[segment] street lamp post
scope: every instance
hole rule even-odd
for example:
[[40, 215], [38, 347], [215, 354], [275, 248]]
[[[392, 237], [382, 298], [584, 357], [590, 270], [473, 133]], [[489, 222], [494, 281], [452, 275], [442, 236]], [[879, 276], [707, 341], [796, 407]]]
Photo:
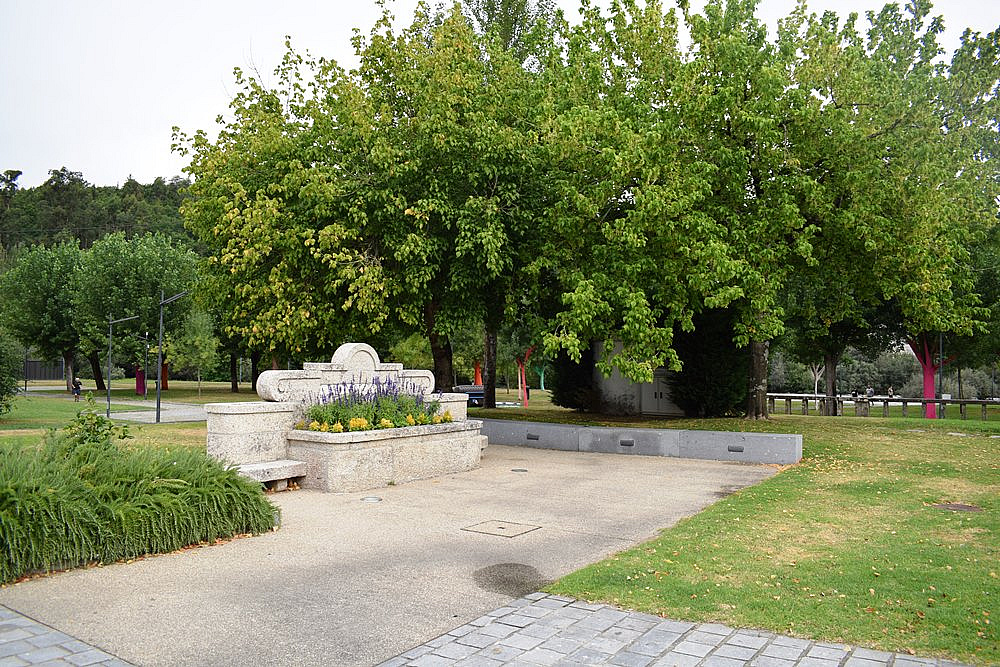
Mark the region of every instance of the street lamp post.
[[168, 298], [164, 299], [164, 292], [161, 291], [161, 300], [159, 304], [159, 323], [158, 344], [157, 367], [157, 384], [156, 413], [155, 422], [160, 424], [161, 400], [161, 378], [163, 363], [162, 345], [163, 343], [163, 307], [187, 295], [189, 292], [185, 291]]
[[110, 419], [111, 389], [112, 348], [113, 326], [114, 324], [132, 320], [138, 319], [139, 315], [113, 320], [109, 314], [109, 339], [108, 362], [107, 385], [107, 403], [106, 416]]

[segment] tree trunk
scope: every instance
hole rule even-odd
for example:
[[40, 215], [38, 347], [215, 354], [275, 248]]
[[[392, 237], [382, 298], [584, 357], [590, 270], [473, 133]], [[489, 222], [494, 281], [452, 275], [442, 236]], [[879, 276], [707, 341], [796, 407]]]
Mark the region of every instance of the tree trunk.
[[199, 368], [197, 372], [198, 390], [198, 396], [200, 399], [201, 395], [201, 373]]
[[[906, 341], [921, 365], [923, 385], [923, 399], [932, 399], [936, 398], [935, 375], [941, 364], [935, 364], [936, 343], [928, 342], [934, 337], [922, 334], [916, 338]], [[928, 403], [925, 410], [925, 419], [937, 419], [936, 404]]]
[[814, 382], [814, 395], [818, 395], [818, 387], [820, 379], [823, 378], [825, 369], [823, 365], [815, 363], [809, 363], [809, 369]]
[[534, 348], [533, 345], [526, 350], [524, 355], [516, 360], [519, 368], [519, 388], [520, 398], [522, 402], [522, 407], [528, 408], [529, 396], [529, 392], [527, 382], [527, 376], [526, 372], [530, 358]]
[[497, 343], [497, 335], [496, 331], [491, 331], [488, 327], [484, 329], [484, 348], [485, 352], [484, 359], [483, 379], [484, 393], [484, 407], [489, 408], [496, 408], [496, 393], [497, 371], [496, 363]]
[[257, 382], [260, 372], [259, 367], [260, 353], [254, 350], [251, 354], [251, 388], [255, 393], [257, 389]]
[[839, 362], [840, 353], [827, 352], [824, 356], [824, 366], [826, 403], [822, 414], [826, 416], [836, 416], [838, 413], [837, 390], [837, 366]]
[[68, 351], [63, 354], [64, 368], [64, 377], [67, 387], [67, 391], [72, 391], [72, 382], [75, 377], [74, 358], [74, 351]]
[[98, 351], [94, 350], [87, 355], [87, 358], [90, 364], [94, 378], [97, 391], [106, 391], [107, 387], [104, 382], [102, 370]]
[[540, 390], [545, 392], [545, 376], [546, 366], [543, 364], [542, 366], [536, 367], [536, 371], [539, 375], [540, 381]]
[[964, 398], [962, 388], [962, 382], [961, 369], [960, 365], [957, 369], [957, 398], [960, 399]]
[[231, 393], [239, 393], [238, 359], [237, 352], [231, 352], [230, 355], [229, 367], [231, 388]]
[[163, 361], [160, 371], [160, 376], [161, 380], [160, 389], [164, 391], [169, 390], [169, 362]]
[[515, 359], [516, 371], [517, 369], [518, 398], [521, 403], [522, 407], [528, 407], [525, 405], [524, 392], [524, 365], [523, 360], [519, 359]]
[[450, 341], [436, 330], [436, 313], [439, 306], [432, 301], [425, 309], [425, 328], [431, 348], [434, 367], [435, 388], [439, 391], [449, 390], [453, 375], [453, 355]]
[[[931, 399], [936, 397], [935, 379], [937, 367], [934, 363], [925, 363], [921, 361], [923, 385], [923, 398]], [[937, 419], [937, 405], [929, 402], [926, 406], [925, 417], [928, 419]]]
[[445, 391], [449, 389], [453, 374], [452, 370], [453, 364], [453, 357], [451, 345], [447, 338], [437, 333], [430, 333], [429, 338], [434, 366], [435, 388], [439, 391]]
[[769, 341], [751, 341], [750, 346], [751, 356], [750, 383], [746, 419], [768, 419], [767, 402], [767, 385]]

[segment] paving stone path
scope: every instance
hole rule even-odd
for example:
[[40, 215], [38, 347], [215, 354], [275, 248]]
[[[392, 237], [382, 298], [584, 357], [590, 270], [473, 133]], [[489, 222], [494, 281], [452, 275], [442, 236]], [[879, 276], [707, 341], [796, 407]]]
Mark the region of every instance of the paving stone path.
[[[627, 612], [604, 605], [594, 605], [564, 597], [535, 592], [383, 663], [379, 667], [457, 667], [611, 665], [626, 667], [868, 667], [969, 667], [958, 663], [807, 640], [715, 624], [679, 622], [637, 612]], [[63, 666], [133, 667], [129, 663], [8, 608], [0, 604], [0, 667]]]
[[26, 665], [63, 666], [77, 666], [130, 667], [129, 664], [105, 652], [16, 612], [0, 604], [0, 667], [21, 667]]
[[871, 650], [845, 645], [816, 642], [752, 630], [736, 629], [716, 624], [679, 622], [637, 612], [627, 612], [604, 605], [594, 605], [564, 597], [533, 593], [383, 663], [380, 667], [426, 667], [451, 666], [472, 667], [561, 665], [616, 665], [624, 667], [738, 667], [747, 665], [761, 667], [960, 667], [958, 663]]

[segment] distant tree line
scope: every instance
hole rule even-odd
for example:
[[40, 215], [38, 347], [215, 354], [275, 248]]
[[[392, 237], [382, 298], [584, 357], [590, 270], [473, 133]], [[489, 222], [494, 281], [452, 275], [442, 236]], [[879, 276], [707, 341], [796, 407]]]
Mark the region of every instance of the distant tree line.
[[190, 182], [177, 176], [168, 180], [157, 178], [150, 184], [140, 184], [129, 176], [121, 186], [95, 186], [85, 180], [82, 173], [63, 168], [49, 171], [49, 177], [40, 187], [20, 188], [18, 182], [21, 172], [17, 170], [5, 170], [0, 178], [0, 245], [5, 251], [37, 244], [46, 245], [62, 241], [76, 240], [82, 248], [87, 248], [100, 238], [112, 232], [121, 231], [130, 236], [148, 233], [157, 233], [176, 238], [189, 238], [178, 211], [183, 198], [182, 191]]

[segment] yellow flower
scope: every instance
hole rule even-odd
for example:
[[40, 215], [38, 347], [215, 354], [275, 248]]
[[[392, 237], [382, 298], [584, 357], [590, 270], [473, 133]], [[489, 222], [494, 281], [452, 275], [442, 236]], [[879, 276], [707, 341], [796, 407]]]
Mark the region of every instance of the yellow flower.
[[309, 424], [309, 429], [314, 431], [319, 430], [320, 426], [319, 422], [315, 420]]
[[443, 415], [442, 417], [444, 422], [451, 422], [453, 421], [453, 417], [450, 411], [451, 410], [446, 410]]
[[332, 426], [330, 427], [330, 431], [335, 433], [339, 433], [344, 431], [344, 428], [342, 423], [341, 422], [337, 422]]
[[406, 419], [407, 424], [411, 426], [416, 425], [416, 422], [412, 414], [407, 414]]
[[432, 418], [432, 423], [434, 424], [438, 424], [442, 423], [442, 416], [438, 415], [434, 415]]
[[328, 432], [329, 430], [329, 425], [327, 422], [323, 422], [320, 427], [320, 431], [324, 432]]
[[389, 420], [384, 418], [379, 421], [379, 427], [382, 428], [391, 428], [395, 425]]
[[303, 420], [299, 420], [295, 425], [294, 429], [301, 430], [306, 428], [306, 424]]
[[426, 414], [421, 412], [418, 416], [417, 419], [417, 423], [421, 425], [424, 425], [428, 423], [428, 418]]
[[359, 417], [350, 419], [349, 424], [349, 429], [353, 431], [358, 430], [365, 430], [370, 428], [369, 423], [366, 418]]

